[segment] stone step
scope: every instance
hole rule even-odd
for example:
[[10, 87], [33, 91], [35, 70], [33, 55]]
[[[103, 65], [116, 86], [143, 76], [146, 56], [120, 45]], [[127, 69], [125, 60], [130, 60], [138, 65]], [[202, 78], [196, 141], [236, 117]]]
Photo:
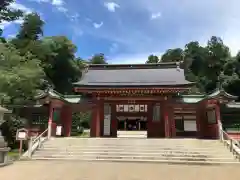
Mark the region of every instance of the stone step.
[[[52, 138], [48, 141], [65, 142], [67, 140], [68, 142], [83, 141], [101, 142], [120, 142], [131, 142], [131, 141], [135, 142], [139, 141], [143, 142], [146, 141], [146, 140], [140, 139], [134, 139], [116, 138], [76, 138], [71, 137], [69, 138]], [[155, 142], [153, 143], [159, 142], [170, 143], [175, 142], [190, 143], [194, 142], [201, 143], [207, 143], [220, 142], [217, 140], [210, 140], [192, 139], [157, 139], [149, 138], [151, 139], [147, 139], [147, 143], [148, 142]]]
[[237, 166], [235, 165], [240, 165], [240, 163], [236, 161], [220, 161], [222, 162], [216, 161], [193, 161], [175, 160], [151, 160], [143, 159], [145, 160], [139, 159], [94, 159], [88, 158], [82, 159], [70, 158], [71, 157], [53, 158], [36, 157], [31, 160], [52, 160], [57, 161], [55, 160], [62, 161], [95, 161], [102, 162], [100, 161], [109, 162], [128, 162], [133, 163], [131, 162], [140, 163], [158, 163], [175, 164], [194, 165], [232, 165]]
[[200, 157], [198, 156], [205, 157], [219, 157], [217, 158], [224, 157], [228, 157], [232, 158], [234, 157], [230, 154], [229, 153], [219, 154], [204, 153], [198, 152], [191, 153], [181, 152], [182, 153], [176, 152], [116, 152], [108, 151], [110, 152], [94, 151], [96, 152], [88, 151], [77, 152], [67, 151], [45, 151], [39, 151], [35, 153], [37, 154], [35, 155], [56, 155], [54, 154], [61, 155], [87, 155], [85, 154], [94, 155], [106, 155], [113, 156], [111, 155], [118, 156], [126, 155], [129, 156], [141, 155], [156, 156], [168, 156], [175, 157], [173, 156], [190, 157]]
[[149, 148], [136, 148], [138, 147], [130, 148], [118, 148], [100, 147], [72, 147], [66, 146], [68, 147], [60, 147], [62, 148], [54, 147], [43, 147], [39, 149], [42, 151], [70, 151], [74, 152], [83, 151], [107, 151], [118, 152], [123, 151], [142, 152], [186, 152], [188, 153], [193, 152], [212, 153], [228, 153], [230, 152], [226, 149], [222, 148], [217, 149], [219, 148], [208, 149], [202, 148], [183, 149], [171, 148], [155, 148], [157, 149]]
[[207, 164], [232, 163], [239, 163], [224, 145], [217, 140], [180, 139], [152, 139], [122, 138], [112, 139], [114, 138], [54, 138], [44, 143], [41, 148], [36, 151], [33, 155], [33, 159], [38, 160], [50, 159], [61, 160], [71, 160], [108, 161], [141, 162], [148, 162], [189, 163], [203, 163]]
[[51, 144], [53, 143], [57, 145], [72, 145], [76, 144], [78, 145], [80, 144], [85, 145], [90, 144], [99, 145], [97, 144], [110, 145], [142, 145], [154, 146], [169, 145], [181, 146], [195, 145], [200, 145], [213, 146], [222, 144], [220, 142], [214, 143], [199, 143], [195, 142], [189, 143], [172, 143], [168, 143], [160, 142], [162, 143], [157, 142], [155, 143], [143, 142], [139, 141], [141, 142], [134, 141], [136, 142], [105, 142], [101, 141], [97, 142], [90, 142], [92, 141], [84, 142], [79, 141], [73, 142], [61, 142], [51, 141], [46, 143], [47, 144]]
[[[60, 137], [62, 138], [51, 138], [50, 141], [52, 140], [57, 141], [75, 141], [107, 141], [109, 142], [114, 141], [112, 142], [121, 141], [144, 141], [141, 139], [130, 139], [112, 138], [84, 138], [68, 137], [69, 138], [62, 137], [64, 138]], [[196, 139], [192, 138], [186, 139], [163, 139], [165, 138], [159, 139], [150, 138], [146, 140], [149, 142], [182, 142], [186, 143], [191, 142], [201, 142], [206, 143], [211, 142], [220, 142], [217, 140], [212, 140], [206, 139], [208, 140]]]
[[150, 146], [148, 145], [130, 144], [70, 144], [60, 145], [53, 143], [51, 144], [43, 144], [43, 147], [48, 148], [60, 148], [64, 147], [79, 148], [85, 147], [92, 148], [113, 148], [111, 149], [119, 148], [123, 149], [127, 148], [127, 149], [131, 148], [136, 149], [136, 148], [147, 149], [184, 149], [182, 150], [191, 149], [206, 149], [206, 150], [222, 148], [223, 146], [222, 144], [209, 146], [193, 145], [155, 145]]
[[[187, 142], [181, 141], [149, 141], [145, 139], [137, 139], [131, 140], [134, 138], [127, 138], [126, 137], [126, 141], [123, 140], [124, 138], [118, 138], [114, 141], [110, 140], [92, 140], [90, 139], [86, 140], [82, 140], [85, 138], [78, 138], [80, 139], [72, 140], [73, 141], [65, 140], [60, 140], [62, 141], [56, 140], [57, 139], [47, 141], [46, 143], [51, 143], [53, 142], [57, 144], [66, 144], [64, 143], [71, 144], [76, 144], [74, 143], [83, 144], [93, 144], [97, 143], [102, 144], [133, 144], [131, 143], [137, 144], [141, 144], [156, 145], [169, 144], [186, 145], [190, 144], [191, 145], [196, 145], [194, 144], [201, 145], [209, 145], [220, 144], [220, 142], [218, 141], [203, 142], [199, 141], [185, 141]], [[122, 140], [118, 140], [121, 139], [123, 139]]]
[[105, 141], [107, 142], [101, 141], [96, 141], [98, 142], [90, 141], [83, 141], [67, 142], [69, 141], [64, 142], [50, 141], [44, 144], [47, 144], [45, 145], [52, 144], [61, 146], [64, 145], [92, 145], [110, 145], [108, 146], [114, 145], [118, 145], [116, 146], [123, 145], [129, 145], [150, 146], [198, 146], [213, 146], [222, 144], [220, 142], [206, 143], [195, 142], [187, 143], [182, 143], [178, 142], [174, 143], [175, 142], [170, 143], [160, 142], [150, 142], [134, 141], [122, 142], [124, 141], [111, 142]]
[[173, 156], [150, 156], [136, 155], [132, 156], [122, 155], [99, 155], [93, 156], [95, 155], [57, 155], [59, 154], [51, 155], [46, 155], [44, 156], [40, 155], [38, 156], [37, 154], [33, 156], [34, 159], [43, 158], [69, 158], [82, 160], [89, 159], [97, 159], [95, 160], [102, 159], [110, 159], [108, 160], [115, 159], [119, 159], [138, 160], [169, 160], [188, 161], [209, 161], [230, 162], [235, 162], [237, 161], [233, 158], [223, 157], [224, 158], [206, 157], [191, 157]]

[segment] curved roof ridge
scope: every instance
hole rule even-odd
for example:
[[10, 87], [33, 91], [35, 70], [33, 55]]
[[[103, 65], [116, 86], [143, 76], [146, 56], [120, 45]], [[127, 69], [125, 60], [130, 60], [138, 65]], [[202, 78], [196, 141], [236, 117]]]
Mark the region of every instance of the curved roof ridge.
[[114, 68], [121, 69], [133, 69], [138, 68], [136, 69], [149, 68], [177, 68], [179, 66], [179, 62], [165, 62], [163, 63], [155, 63], [139, 64], [89, 64], [89, 69], [116, 69]]

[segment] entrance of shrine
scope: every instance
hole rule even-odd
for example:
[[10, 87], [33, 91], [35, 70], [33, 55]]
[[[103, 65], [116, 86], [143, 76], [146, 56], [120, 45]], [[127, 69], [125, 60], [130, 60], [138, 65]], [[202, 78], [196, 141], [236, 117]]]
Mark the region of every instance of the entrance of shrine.
[[117, 117], [118, 121], [118, 130], [123, 131], [146, 131], [147, 129], [147, 117], [139, 116], [141, 117], [128, 116], [130, 117], [126, 116], [119, 116], [121, 117]]
[[122, 131], [146, 131], [147, 129], [147, 120], [148, 106], [145, 104], [136, 103], [134, 104], [117, 104], [116, 107], [116, 118], [118, 122], [117, 123], [117, 130]]

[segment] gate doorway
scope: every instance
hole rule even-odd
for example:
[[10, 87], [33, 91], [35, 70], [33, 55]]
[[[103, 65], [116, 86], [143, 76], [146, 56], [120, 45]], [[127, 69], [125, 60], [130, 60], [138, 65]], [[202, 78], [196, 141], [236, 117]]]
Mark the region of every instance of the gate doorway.
[[147, 118], [145, 117], [136, 117], [130, 116], [132, 117], [124, 116], [119, 116], [118, 118], [117, 116], [118, 122], [118, 131], [146, 131], [147, 129]]
[[178, 137], [196, 137], [197, 135], [197, 124], [196, 119], [197, 121], [196, 113], [196, 109], [194, 108], [184, 108], [180, 107], [182, 108], [174, 108], [174, 119], [175, 123], [176, 135]]

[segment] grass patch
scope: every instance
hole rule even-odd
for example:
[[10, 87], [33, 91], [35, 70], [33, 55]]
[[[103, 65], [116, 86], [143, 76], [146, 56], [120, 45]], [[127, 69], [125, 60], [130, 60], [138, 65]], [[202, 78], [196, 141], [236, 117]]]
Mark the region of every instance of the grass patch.
[[84, 138], [90, 137], [90, 133], [88, 132], [84, 132], [80, 134], [75, 137]]
[[8, 151], [8, 157], [9, 155], [10, 159], [15, 160], [19, 159], [19, 150], [17, 149], [13, 150], [12, 149], [9, 153]]

